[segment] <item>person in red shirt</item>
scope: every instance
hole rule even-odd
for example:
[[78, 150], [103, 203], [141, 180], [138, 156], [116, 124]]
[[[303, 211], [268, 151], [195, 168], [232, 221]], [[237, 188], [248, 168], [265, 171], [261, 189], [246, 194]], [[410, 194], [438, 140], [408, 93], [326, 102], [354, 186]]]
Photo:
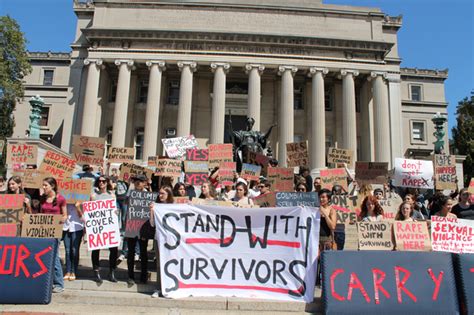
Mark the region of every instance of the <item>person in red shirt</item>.
[[[64, 197], [57, 193], [57, 181], [52, 177], [48, 177], [43, 179], [43, 193], [40, 199], [40, 213], [45, 214], [58, 214], [62, 215], [62, 222], [65, 222], [67, 219], [67, 212], [66, 201]], [[58, 253], [58, 250], [57, 250], [55, 256], [54, 274], [53, 283], [53, 293], [60, 293], [64, 291], [64, 282], [62, 268]], [[59, 248], [59, 240], [56, 240], [58, 243], [57, 249], [60, 249]]]

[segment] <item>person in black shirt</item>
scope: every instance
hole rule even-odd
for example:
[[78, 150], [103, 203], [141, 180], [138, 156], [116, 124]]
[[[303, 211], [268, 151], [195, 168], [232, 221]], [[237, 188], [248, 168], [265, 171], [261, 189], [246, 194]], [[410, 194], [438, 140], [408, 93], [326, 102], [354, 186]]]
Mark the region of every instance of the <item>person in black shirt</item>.
[[461, 219], [465, 219], [474, 220], [474, 204], [470, 203], [471, 194], [466, 187], [460, 191], [458, 204], [453, 207], [451, 212], [454, 213], [457, 217]]

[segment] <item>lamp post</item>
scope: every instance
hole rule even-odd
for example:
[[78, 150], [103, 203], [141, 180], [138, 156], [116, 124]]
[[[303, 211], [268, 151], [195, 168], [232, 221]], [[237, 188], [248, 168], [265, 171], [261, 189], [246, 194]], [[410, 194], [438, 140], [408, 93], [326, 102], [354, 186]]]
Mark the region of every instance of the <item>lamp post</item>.
[[447, 120], [446, 116], [442, 115], [438, 112], [433, 116], [432, 120], [435, 126], [435, 132], [432, 134], [435, 136], [436, 140], [434, 143], [434, 148], [435, 154], [442, 154], [446, 153], [444, 149], [445, 147], [444, 140], [445, 134], [444, 125]]
[[29, 137], [35, 139], [39, 139], [40, 137], [40, 127], [39, 122], [41, 118], [41, 111], [44, 104], [44, 100], [38, 95], [36, 95], [29, 100], [29, 102], [32, 108], [32, 111], [29, 117], [30, 118], [29, 131]]

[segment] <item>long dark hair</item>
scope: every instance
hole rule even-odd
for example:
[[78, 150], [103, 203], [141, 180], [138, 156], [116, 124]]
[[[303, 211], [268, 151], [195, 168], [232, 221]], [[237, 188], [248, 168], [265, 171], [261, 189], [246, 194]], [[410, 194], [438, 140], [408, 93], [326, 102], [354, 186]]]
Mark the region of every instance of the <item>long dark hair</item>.
[[171, 187], [172, 186], [165, 185], [161, 187], [160, 186], [160, 190], [163, 190], [167, 192], [167, 197], [165, 202], [161, 202], [159, 195], [156, 202], [159, 203], [170, 203], [170, 204], [174, 203], [173, 191]]
[[[52, 188], [55, 193], [55, 196], [53, 200], [53, 206], [56, 206], [57, 202], [57, 198], [58, 194], [57, 189], [58, 191], [58, 185], [56, 179], [52, 177], [47, 177], [43, 179], [43, 182], [47, 182]], [[43, 193], [41, 196], [40, 200], [40, 204], [41, 204], [45, 203], [48, 197], [47, 195]]]
[[9, 194], [14, 193], [10, 190], [9, 186], [9, 182], [12, 181], [16, 182], [19, 186], [19, 194], [24, 194], [24, 190], [22, 186], [22, 181], [21, 177], [17, 176], [11, 176], [7, 182], [7, 193]]
[[94, 187], [98, 189], [99, 189], [100, 178], [104, 178], [106, 181], [106, 188], [107, 192], [110, 192], [114, 190], [111, 183], [110, 178], [106, 176], [100, 176], [95, 180], [94, 185]]
[[[184, 187], [186, 192], [186, 187], [184, 183], [180, 182], [179, 182], [175, 184], [173, 190], [173, 195], [176, 197], [182, 197], [179, 194], [179, 189], [182, 187]], [[186, 194], [185, 196], [187, 196], [187, 191]]]

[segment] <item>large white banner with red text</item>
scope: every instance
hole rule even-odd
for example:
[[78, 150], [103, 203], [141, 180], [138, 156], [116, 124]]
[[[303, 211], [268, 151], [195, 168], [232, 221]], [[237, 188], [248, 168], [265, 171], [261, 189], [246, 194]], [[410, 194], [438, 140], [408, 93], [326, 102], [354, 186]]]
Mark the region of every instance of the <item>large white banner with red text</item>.
[[320, 216], [318, 208], [300, 207], [265, 208], [255, 209], [177, 204], [156, 204], [154, 209], [159, 243], [161, 272], [161, 287], [164, 297], [179, 298], [190, 296], [238, 296], [236, 297], [313, 302], [318, 251]]
[[442, 251], [462, 254], [465, 253], [474, 253], [474, 221], [472, 220], [461, 219], [450, 217], [431, 216], [431, 238], [433, 251]]

